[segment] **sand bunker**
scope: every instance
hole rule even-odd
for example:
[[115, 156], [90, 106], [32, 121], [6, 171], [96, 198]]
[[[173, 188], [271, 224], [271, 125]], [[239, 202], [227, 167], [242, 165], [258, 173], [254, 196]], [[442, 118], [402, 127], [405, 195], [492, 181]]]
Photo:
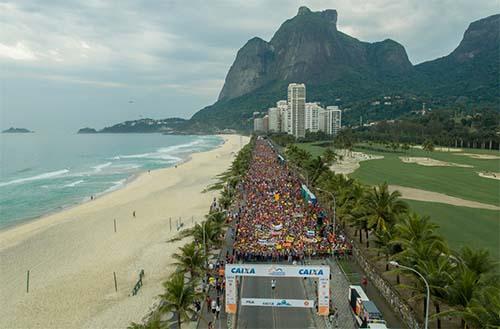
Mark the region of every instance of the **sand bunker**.
[[405, 199], [421, 201], [440, 203], [448, 204], [456, 206], [494, 210], [500, 210], [500, 207], [493, 205], [472, 201], [450, 196], [440, 193], [430, 191], [407, 187], [395, 185], [390, 185], [389, 187], [390, 191], [398, 190], [402, 194], [402, 198]]
[[493, 179], [500, 180], [500, 173], [498, 172], [478, 172], [478, 175], [482, 177], [487, 178]]
[[[445, 152], [461, 152], [464, 150], [460, 148], [444, 147], [434, 147], [435, 152], [436, 151]], [[423, 149], [423, 146], [421, 145], [415, 145], [411, 147], [417, 149]]]
[[329, 168], [337, 174], [342, 174], [347, 175], [352, 173], [360, 167], [359, 162], [363, 161], [374, 160], [383, 158], [383, 156], [372, 155], [359, 152], [348, 152], [344, 150], [339, 150], [337, 153], [338, 155], [343, 157], [342, 159], [333, 164], [333, 165]]
[[481, 154], [463, 153], [459, 153], [456, 155], [461, 155], [470, 157], [471, 158], [478, 159], [493, 160], [500, 159], [500, 156], [489, 154]]
[[402, 162], [407, 163], [415, 163], [424, 166], [435, 166], [456, 167], [460, 167], [471, 168], [474, 166], [468, 165], [449, 162], [446, 162], [430, 158], [424, 157], [399, 157]]

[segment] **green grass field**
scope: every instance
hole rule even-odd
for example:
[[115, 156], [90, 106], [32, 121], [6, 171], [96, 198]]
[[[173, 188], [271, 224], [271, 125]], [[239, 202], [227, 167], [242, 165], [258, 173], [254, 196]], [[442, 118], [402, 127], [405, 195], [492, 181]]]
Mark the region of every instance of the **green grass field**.
[[[394, 153], [363, 149], [356, 146], [355, 151], [384, 156], [383, 159], [360, 162], [360, 168], [349, 176], [371, 185], [387, 182], [389, 184], [411, 187], [445, 194], [469, 200], [495, 205], [500, 205], [500, 181], [481, 177], [477, 175], [477, 171], [485, 171], [500, 172], [500, 160], [491, 160], [475, 159], [450, 152], [427, 152], [417, 149], [412, 149], [407, 155], [413, 157], [427, 157], [443, 161], [475, 166], [471, 168], [449, 167], [427, 167], [416, 164], [403, 163], [398, 157], [406, 155], [402, 152]], [[500, 260], [500, 211], [461, 207], [437, 203], [406, 200], [415, 212], [432, 216], [432, 220], [440, 225], [440, 230], [449, 242], [451, 247], [457, 249], [464, 245], [488, 248], [496, 258]], [[322, 154], [325, 148], [317, 145], [319, 143], [303, 143], [296, 145], [307, 150], [315, 156]], [[498, 151], [473, 150], [465, 149], [464, 153], [490, 154], [499, 155]]]
[[500, 259], [500, 211], [453, 206], [445, 204], [409, 200], [405, 200], [410, 206], [412, 210], [422, 215], [426, 215], [430, 216], [432, 220], [440, 226], [440, 231], [453, 249], [458, 249], [462, 246], [467, 245], [475, 247], [487, 248], [496, 259]]
[[[402, 152], [394, 153], [387, 152], [369, 151], [357, 147], [355, 150], [371, 154], [384, 156], [383, 159], [360, 162], [360, 168], [349, 176], [359, 179], [363, 182], [371, 185], [385, 183], [410, 187], [437, 192], [469, 200], [496, 205], [500, 205], [500, 181], [478, 176], [477, 171], [487, 171], [500, 172], [500, 160], [488, 160], [476, 159], [447, 152], [426, 152], [416, 149], [411, 150], [408, 155], [414, 157], [428, 157], [438, 160], [475, 166], [471, 168], [451, 167], [427, 167], [412, 163], [404, 163], [398, 158], [406, 155]], [[313, 143], [296, 144], [310, 152], [315, 156], [321, 155], [325, 148], [318, 146]], [[479, 152], [475, 150], [466, 150], [467, 153], [485, 153], [485, 151]], [[496, 155], [500, 152], [490, 152]]]

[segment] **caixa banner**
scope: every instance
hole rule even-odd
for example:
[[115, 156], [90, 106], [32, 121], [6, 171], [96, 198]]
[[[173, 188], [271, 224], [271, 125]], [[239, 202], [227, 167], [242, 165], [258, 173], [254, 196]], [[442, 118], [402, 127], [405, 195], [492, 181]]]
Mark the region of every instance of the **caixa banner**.
[[225, 270], [226, 276], [246, 276], [269, 277], [283, 276], [284, 277], [306, 277], [329, 278], [330, 268], [322, 265], [314, 266], [287, 265], [267, 264], [226, 264]]
[[262, 306], [283, 307], [287, 307], [310, 308], [314, 308], [314, 300], [290, 299], [278, 299], [256, 298], [241, 298], [241, 306]]

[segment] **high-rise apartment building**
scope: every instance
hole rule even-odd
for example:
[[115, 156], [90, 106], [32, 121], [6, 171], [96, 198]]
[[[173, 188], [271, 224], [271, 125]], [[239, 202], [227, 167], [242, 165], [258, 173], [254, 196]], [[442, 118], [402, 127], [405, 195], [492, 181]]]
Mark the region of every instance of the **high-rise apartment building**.
[[341, 128], [341, 110], [337, 107], [339, 106], [328, 106], [326, 110], [325, 111], [325, 131], [327, 134], [336, 136], [339, 132]]
[[291, 132], [293, 136], [297, 138], [301, 138], [305, 137], [305, 107], [306, 89], [304, 84], [291, 83], [288, 87], [288, 111], [291, 111]]
[[286, 133], [291, 134], [291, 113], [288, 109], [288, 104], [286, 100], [281, 100], [277, 102], [277, 107], [280, 113], [281, 123], [281, 127], [280, 131]]
[[320, 130], [319, 121], [319, 116], [320, 112], [325, 110], [322, 107], [316, 103], [312, 102], [314, 103], [305, 103], [305, 131], [309, 130], [311, 132], [316, 132]]
[[269, 120], [269, 131], [277, 133], [281, 131], [281, 117], [279, 109], [276, 107], [272, 108], [269, 108], [268, 112]]

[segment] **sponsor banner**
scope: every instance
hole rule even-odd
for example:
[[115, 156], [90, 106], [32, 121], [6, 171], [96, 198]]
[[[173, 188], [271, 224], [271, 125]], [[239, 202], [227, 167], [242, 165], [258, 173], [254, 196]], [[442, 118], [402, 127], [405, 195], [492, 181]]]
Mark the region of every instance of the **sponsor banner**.
[[321, 265], [313, 266], [315, 265], [290, 265], [268, 264], [225, 264], [225, 272], [226, 276], [244, 276], [267, 277], [277, 276], [292, 277], [315, 277], [329, 279], [330, 271], [329, 266]]
[[273, 230], [279, 231], [280, 230], [284, 227], [283, 226], [282, 224], [277, 224], [279, 225], [272, 225]]
[[289, 307], [310, 308], [314, 308], [314, 300], [288, 299], [278, 299], [256, 298], [241, 298], [241, 306], [260, 306], [283, 307]]
[[225, 300], [226, 304], [226, 312], [228, 313], [232, 313], [232, 314], [236, 313], [237, 296], [236, 289], [236, 281], [235, 276], [226, 276], [226, 290], [225, 288], [226, 296]]
[[323, 315], [328, 315], [329, 313], [329, 298], [330, 300], [329, 278], [319, 278], [318, 287], [318, 314]]

